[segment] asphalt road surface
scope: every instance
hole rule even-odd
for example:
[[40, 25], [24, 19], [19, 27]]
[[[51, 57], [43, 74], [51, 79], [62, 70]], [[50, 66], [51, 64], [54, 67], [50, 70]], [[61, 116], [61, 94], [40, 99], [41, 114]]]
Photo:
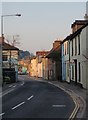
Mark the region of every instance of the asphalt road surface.
[[3, 96], [2, 101], [2, 113], [0, 115], [3, 118], [69, 118], [71, 114], [74, 109], [75, 105], [71, 97], [66, 93], [60, 89], [46, 82], [44, 82], [33, 80], [29, 79], [31, 80], [25, 81], [24, 79], [24, 84], [18, 87], [15, 87], [14, 90], [7, 94]]

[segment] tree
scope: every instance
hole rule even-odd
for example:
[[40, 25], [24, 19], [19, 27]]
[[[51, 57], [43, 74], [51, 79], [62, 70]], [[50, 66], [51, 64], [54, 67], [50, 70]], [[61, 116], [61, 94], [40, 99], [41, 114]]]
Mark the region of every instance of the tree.
[[15, 46], [15, 47], [20, 45], [19, 39], [20, 41], [20, 36], [18, 35], [14, 35], [10, 36], [12, 35], [8, 35], [4, 37], [6, 38], [5, 39], [7, 43], [13, 45], [11, 46]]

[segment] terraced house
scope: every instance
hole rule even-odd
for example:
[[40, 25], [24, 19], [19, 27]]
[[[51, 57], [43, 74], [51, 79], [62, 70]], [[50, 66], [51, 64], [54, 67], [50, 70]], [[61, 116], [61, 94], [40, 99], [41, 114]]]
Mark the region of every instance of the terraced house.
[[83, 88], [87, 88], [87, 84], [88, 78], [87, 76], [88, 72], [87, 74], [88, 64], [88, 43], [87, 34], [88, 30], [87, 32], [88, 26], [88, 20], [76, 20], [71, 26], [72, 30], [72, 34], [65, 38], [63, 42], [62, 49], [63, 47], [62, 52], [62, 68], [63, 66], [62, 74], [65, 76], [61, 78], [64, 80], [65, 78], [67, 82], [73, 82], [73, 83], [81, 85]]
[[62, 41], [60, 40], [55, 40], [53, 44], [53, 47], [50, 51], [46, 56], [47, 59], [48, 57], [48, 79], [51, 80], [61, 80], [62, 78], [62, 66], [60, 65], [62, 65], [61, 61], [62, 63], [61, 54], [61, 47]]

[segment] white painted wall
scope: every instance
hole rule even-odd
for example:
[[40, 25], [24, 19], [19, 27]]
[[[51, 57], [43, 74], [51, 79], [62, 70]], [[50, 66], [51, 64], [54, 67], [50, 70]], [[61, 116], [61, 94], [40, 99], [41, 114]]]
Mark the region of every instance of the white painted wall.
[[[73, 52], [74, 50], [73, 55], [72, 57], [72, 41], [70, 41], [70, 53], [71, 51], [70, 56], [70, 62], [74, 61], [74, 59], [77, 59], [77, 82], [82, 84], [85, 89], [87, 87], [88, 79], [88, 74], [87, 76], [88, 72], [88, 60], [83, 56], [87, 56], [88, 50], [88, 37], [86, 33], [88, 33], [88, 30], [85, 29], [88, 29], [88, 27], [86, 28], [85, 28], [81, 31], [80, 36], [80, 55], [78, 55], [78, 36], [77, 39], [77, 53], [75, 56], [75, 37], [73, 40]], [[78, 64], [80, 61], [81, 73], [81, 81], [79, 81], [79, 73]], [[75, 76], [74, 79], [73, 81], [75, 81]], [[74, 68], [75, 70], [75, 67]]]
[[[81, 37], [81, 56], [82, 70], [82, 83], [84, 88], [87, 88], [88, 77], [87, 76], [88, 72], [87, 74], [88, 64], [88, 59], [85, 58], [88, 57], [87, 55], [88, 51], [87, 49], [88, 45], [88, 41], [87, 37], [88, 31], [86, 31], [88, 28], [88, 26], [82, 30]], [[86, 33], [87, 33], [87, 34], [86, 35]]]
[[38, 63], [38, 77], [42, 77], [42, 62], [40, 63]]
[[[68, 41], [65, 41], [63, 44], [64, 44], [64, 61], [66, 66], [66, 80], [67, 82], [70, 82], [70, 75], [69, 75], [69, 54], [67, 54], [67, 49], [69, 49], [67, 48], [68, 46], [67, 46], [67, 43]], [[66, 52], [65, 52], [66, 49]], [[66, 54], [65, 54], [66, 53]]]

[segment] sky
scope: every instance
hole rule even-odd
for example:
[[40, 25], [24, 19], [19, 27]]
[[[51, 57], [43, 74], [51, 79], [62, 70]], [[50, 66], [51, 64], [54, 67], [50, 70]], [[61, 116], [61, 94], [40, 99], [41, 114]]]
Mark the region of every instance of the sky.
[[76, 20], [80, 19], [84, 19], [84, 16], [86, 12], [86, 2], [3, 2], [2, 5], [2, 14], [5, 15], [11, 15], [16, 13], [20, 13], [21, 15], [21, 17], [14, 16], [4, 17], [3, 23], [5, 24], [3, 26], [4, 30], [4, 34], [6, 37], [6, 39], [12, 39], [12, 36], [16, 36], [19, 35], [19, 38], [18, 38], [20, 42], [19, 48], [25, 50], [26, 50], [35, 54], [37, 52], [35, 51], [46, 50], [50, 50], [52, 47], [53, 42], [58, 39], [58, 40], [62, 40], [68, 35], [71, 33], [71, 24]]

